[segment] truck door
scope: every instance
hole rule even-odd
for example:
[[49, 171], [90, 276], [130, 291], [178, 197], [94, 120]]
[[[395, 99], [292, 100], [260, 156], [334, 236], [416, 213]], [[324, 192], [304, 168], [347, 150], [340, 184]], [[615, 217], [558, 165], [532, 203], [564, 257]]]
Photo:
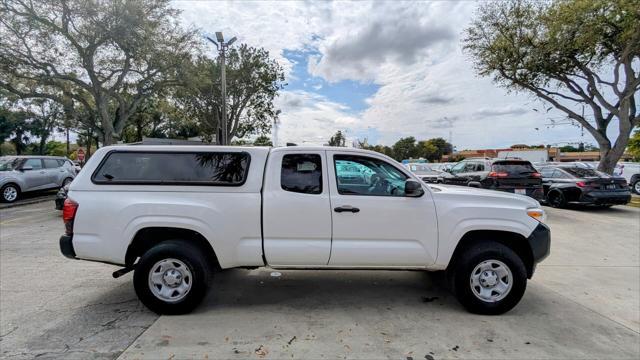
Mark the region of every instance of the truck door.
[[431, 193], [427, 188], [421, 197], [404, 197], [404, 183], [409, 176], [407, 172], [383, 158], [379, 157], [345, 152], [327, 151], [328, 170], [331, 195], [332, 219], [333, 233], [330, 266], [361, 267], [424, 267], [435, 262], [438, 243], [436, 213]]
[[321, 150], [317, 151], [293, 151], [289, 149], [282, 151], [274, 149], [269, 157], [265, 175], [263, 191], [263, 238], [264, 252], [267, 262], [272, 266], [300, 266], [327, 265], [331, 249], [331, 211], [325, 152]]

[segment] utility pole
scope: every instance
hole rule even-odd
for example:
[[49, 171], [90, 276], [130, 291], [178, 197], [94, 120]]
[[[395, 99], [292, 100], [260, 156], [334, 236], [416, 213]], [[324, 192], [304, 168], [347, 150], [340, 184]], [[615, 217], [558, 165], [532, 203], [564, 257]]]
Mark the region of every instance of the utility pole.
[[229, 41], [225, 42], [222, 32], [216, 32], [216, 36], [217, 42], [209, 37], [205, 37], [215, 45], [219, 53], [219, 59], [221, 71], [221, 84], [222, 106], [222, 118], [219, 125], [219, 139], [217, 139], [218, 144], [223, 145], [228, 145], [227, 114], [226, 89], [226, 52], [229, 46], [234, 43], [237, 39], [236, 37], [231, 38]]

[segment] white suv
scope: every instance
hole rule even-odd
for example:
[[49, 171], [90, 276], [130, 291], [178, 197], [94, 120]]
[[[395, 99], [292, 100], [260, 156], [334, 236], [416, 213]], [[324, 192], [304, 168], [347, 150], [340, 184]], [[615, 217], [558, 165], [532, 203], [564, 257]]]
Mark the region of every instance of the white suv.
[[109, 263], [124, 267], [114, 273], [114, 278], [135, 269], [133, 280], [137, 295], [147, 307], [159, 313], [173, 314], [191, 311], [204, 296], [209, 278], [216, 270], [236, 267], [251, 268], [266, 266], [279, 269], [418, 269], [432, 271], [445, 270], [452, 289], [462, 304], [474, 313], [500, 314], [514, 307], [524, 294], [527, 281], [533, 274], [536, 264], [549, 254], [551, 232], [543, 223], [546, 215], [536, 200], [525, 196], [464, 187], [427, 186], [401, 165], [387, 156], [365, 150], [323, 147], [289, 147], [285, 148], [190, 146], [115, 146], [99, 149], [71, 185], [63, 211], [66, 232], [60, 239], [61, 252], [67, 257]]

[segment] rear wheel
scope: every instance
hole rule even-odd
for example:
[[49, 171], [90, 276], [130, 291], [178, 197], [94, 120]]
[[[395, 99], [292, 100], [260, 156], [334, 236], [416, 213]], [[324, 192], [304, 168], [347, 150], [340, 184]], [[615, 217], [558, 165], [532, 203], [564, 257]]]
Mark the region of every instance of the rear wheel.
[[461, 304], [468, 310], [473, 313], [488, 315], [496, 315], [504, 313], [512, 309], [520, 300], [525, 292], [527, 280], [526, 269], [522, 259], [511, 249], [497, 242], [484, 242], [467, 250], [455, 261], [451, 276], [454, 293]]
[[550, 191], [547, 195], [547, 203], [551, 206], [555, 208], [562, 208], [566, 206], [566, 199], [564, 195], [561, 191]]
[[13, 184], [5, 184], [0, 190], [1, 201], [9, 203], [16, 201], [19, 197], [20, 191], [17, 185]]
[[136, 293], [143, 304], [153, 311], [159, 314], [183, 314], [192, 311], [201, 301], [206, 293], [209, 277], [209, 269], [204, 256], [198, 248], [182, 241], [171, 240], [163, 242], [147, 251], [137, 263], [133, 280]]
[[636, 194], [640, 195], [640, 179], [636, 179], [632, 185], [632, 189]]

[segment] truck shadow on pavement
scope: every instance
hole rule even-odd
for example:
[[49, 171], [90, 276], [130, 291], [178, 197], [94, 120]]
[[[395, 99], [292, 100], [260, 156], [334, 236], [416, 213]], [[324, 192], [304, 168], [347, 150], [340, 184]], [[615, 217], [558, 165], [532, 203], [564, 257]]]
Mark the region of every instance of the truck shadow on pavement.
[[395, 303], [404, 306], [412, 304], [422, 306], [427, 302], [437, 306], [464, 310], [450, 293], [444, 288], [441, 274], [422, 271], [313, 270], [276, 270], [263, 268], [255, 270], [231, 269], [215, 274], [207, 297], [196, 311], [201, 312], [230, 307], [247, 307], [267, 305], [277, 305], [297, 310], [336, 309], [354, 306], [360, 309], [369, 308], [383, 310]]

